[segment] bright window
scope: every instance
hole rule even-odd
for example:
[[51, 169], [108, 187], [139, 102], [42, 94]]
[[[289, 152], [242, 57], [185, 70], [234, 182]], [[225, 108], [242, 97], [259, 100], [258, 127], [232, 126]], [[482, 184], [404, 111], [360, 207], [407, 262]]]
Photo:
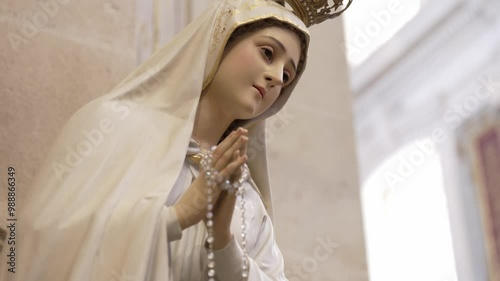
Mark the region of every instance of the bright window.
[[446, 199], [443, 188], [443, 181], [440, 157], [432, 140], [424, 139], [408, 145], [395, 153], [382, 164], [378, 168], [369, 178], [363, 186], [362, 198], [370, 277], [370, 281], [456, 281], [456, 274]]

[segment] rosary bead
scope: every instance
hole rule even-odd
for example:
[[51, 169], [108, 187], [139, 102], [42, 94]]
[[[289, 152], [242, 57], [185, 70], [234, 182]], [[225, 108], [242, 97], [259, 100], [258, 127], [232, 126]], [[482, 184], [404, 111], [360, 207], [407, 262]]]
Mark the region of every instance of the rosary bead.
[[213, 212], [209, 211], [210, 212], [207, 212], [206, 216], [208, 219], [212, 219], [213, 217]]
[[210, 151], [201, 149], [202, 155], [201, 168], [207, 184], [206, 194], [207, 196], [207, 204], [206, 223], [208, 236], [206, 241], [207, 241], [208, 274], [208, 281], [215, 281], [215, 266], [213, 246], [214, 241], [213, 228], [214, 224], [213, 219], [214, 216], [213, 211], [214, 204], [213, 200], [214, 186], [218, 184], [221, 189], [226, 190], [230, 193], [236, 193], [241, 199], [241, 218], [242, 224], [241, 228], [242, 246], [243, 253], [242, 278], [247, 280], [248, 274], [248, 266], [246, 233], [245, 214], [245, 188], [243, 184], [249, 177], [249, 170], [245, 163], [243, 167], [242, 175], [239, 180], [232, 183], [228, 180], [223, 180], [222, 176], [212, 168], [212, 153], [217, 146], [213, 146]]

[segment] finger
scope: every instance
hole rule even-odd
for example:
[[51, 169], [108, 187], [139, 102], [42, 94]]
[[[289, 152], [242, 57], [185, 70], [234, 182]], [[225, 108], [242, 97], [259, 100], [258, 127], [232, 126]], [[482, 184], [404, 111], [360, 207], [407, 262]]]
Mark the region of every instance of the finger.
[[[242, 172], [242, 168], [240, 166], [240, 168], [235, 170], [230, 176], [230, 181], [233, 182], [241, 177]], [[241, 154], [238, 150], [234, 153], [233, 157], [233, 161], [237, 161]]]
[[232, 146], [228, 149], [217, 159], [214, 156], [214, 161], [213, 165], [215, 170], [220, 171], [226, 167], [232, 160], [233, 155], [236, 150], [240, 150], [240, 147], [246, 142], [248, 138], [243, 136], [240, 136], [236, 142], [234, 142]]
[[[219, 173], [221, 180], [223, 181], [231, 178], [231, 174], [229, 170], [227, 168], [228, 165], [225, 166]], [[239, 150], [235, 150], [237, 151], [234, 151], [232, 160], [230, 161], [233, 162], [238, 161], [239, 154]]]
[[[239, 136], [247, 136], [248, 134], [248, 130], [244, 128], [240, 127], [239, 128], [230, 133], [230, 135], [218, 146], [222, 149], [220, 150], [225, 150], [229, 149]], [[235, 139], [234, 140], [234, 135], [237, 138]], [[230, 137], [231, 135], [231, 139]]]
[[228, 164], [220, 173], [223, 177], [225, 179], [229, 179], [231, 175], [241, 168], [244, 163], [246, 162], [247, 158], [247, 157], [245, 154], [244, 156], [240, 156], [234, 161]]
[[229, 136], [224, 139], [217, 147], [213, 153], [213, 157], [214, 161], [217, 161], [224, 153], [226, 151], [231, 147], [232, 147], [234, 143], [238, 140], [242, 132], [240, 128], [230, 133]]
[[249, 139], [246, 135], [245, 139], [246, 138], [244, 143], [243, 143], [241, 148], [240, 149], [240, 155], [238, 156], [242, 156], [246, 155], [248, 143], [249, 143]]
[[241, 134], [241, 135], [248, 136], [248, 130], [242, 127], [237, 128], [240, 130]]

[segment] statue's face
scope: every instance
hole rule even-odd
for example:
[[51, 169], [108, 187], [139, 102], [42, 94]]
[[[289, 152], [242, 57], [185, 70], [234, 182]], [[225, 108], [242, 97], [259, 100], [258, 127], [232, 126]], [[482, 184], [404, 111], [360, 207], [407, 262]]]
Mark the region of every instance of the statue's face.
[[220, 65], [212, 81], [206, 88], [206, 93], [216, 100], [218, 106], [228, 114], [234, 115], [234, 119], [251, 119], [266, 111], [277, 99], [283, 87], [291, 83], [296, 75], [296, 70], [301, 54], [300, 37], [292, 31], [278, 27], [269, 27], [254, 32], [239, 39], [226, 48]]

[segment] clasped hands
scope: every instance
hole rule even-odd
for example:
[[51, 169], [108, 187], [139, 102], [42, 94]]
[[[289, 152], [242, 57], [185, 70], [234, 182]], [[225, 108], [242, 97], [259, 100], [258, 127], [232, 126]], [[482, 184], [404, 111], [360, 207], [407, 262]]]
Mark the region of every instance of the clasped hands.
[[[238, 128], [225, 138], [216, 148], [213, 152], [213, 168], [219, 173], [219, 177], [224, 181], [228, 179], [232, 182], [236, 181], [240, 178], [243, 166], [247, 160], [248, 131], [242, 128]], [[196, 224], [206, 217], [207, 209], [207, 197], [206, 192], [207, 184], [204, 177], [201, 173], [192, 183], [188, 189], [181, 198], [174, 206], [181, 228], [184, 229]], [[236, 196], [220, 189], [216, 187], [213, 194], [213, 212], [214, 250], [221, 249], [227, 245], [232, 238], [232, 233], [230, 227], [236, 201]]]

